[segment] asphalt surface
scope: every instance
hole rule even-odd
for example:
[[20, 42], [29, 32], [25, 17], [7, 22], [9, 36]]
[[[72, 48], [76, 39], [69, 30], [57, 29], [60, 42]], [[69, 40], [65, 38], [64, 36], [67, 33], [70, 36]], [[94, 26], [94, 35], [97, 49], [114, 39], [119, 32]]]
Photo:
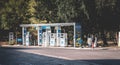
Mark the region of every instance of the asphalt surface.
[[3, 46], [5, 47], [0, 47], [0, 65], [120, 65], [120, 50], [118, 49], [93, 49], [95, 50], [91, 49], [74, 49], [66, 48], [68, 49], [64, 48], [48, 48], [36, 47], [32, 47], [16, 46]]

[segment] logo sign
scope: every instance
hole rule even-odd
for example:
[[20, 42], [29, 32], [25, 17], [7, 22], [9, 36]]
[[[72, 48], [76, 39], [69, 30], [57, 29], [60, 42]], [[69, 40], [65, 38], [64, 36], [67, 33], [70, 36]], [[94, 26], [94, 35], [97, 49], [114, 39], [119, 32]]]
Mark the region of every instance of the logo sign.
[[42, 26], [42, 29], [50, 29], [50, 26]]

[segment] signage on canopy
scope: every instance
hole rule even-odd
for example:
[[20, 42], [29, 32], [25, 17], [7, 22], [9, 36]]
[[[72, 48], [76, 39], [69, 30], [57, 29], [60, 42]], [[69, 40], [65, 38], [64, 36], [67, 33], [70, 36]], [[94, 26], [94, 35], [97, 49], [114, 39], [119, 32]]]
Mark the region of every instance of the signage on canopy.
[[42, 26], [42, 29], [50, 29], [50, 26]]

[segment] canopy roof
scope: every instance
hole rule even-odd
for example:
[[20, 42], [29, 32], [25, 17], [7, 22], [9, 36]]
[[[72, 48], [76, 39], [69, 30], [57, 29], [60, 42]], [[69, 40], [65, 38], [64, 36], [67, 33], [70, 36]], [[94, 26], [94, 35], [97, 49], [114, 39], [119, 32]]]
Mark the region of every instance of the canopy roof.
[[74, 23], [49, 23], [45, 24], [21, 24], [20, 27], [27, 27], [36, 26], [34, 27], [39, 26], [71, 26], [76, 24]]

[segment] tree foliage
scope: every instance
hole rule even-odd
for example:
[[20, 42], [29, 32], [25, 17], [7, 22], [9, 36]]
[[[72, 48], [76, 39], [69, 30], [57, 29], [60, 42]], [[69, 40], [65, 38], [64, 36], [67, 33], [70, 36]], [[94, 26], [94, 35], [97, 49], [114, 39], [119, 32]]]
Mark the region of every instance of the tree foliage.
[[[49, 22], [76, 22], [81, 24], [83, 29], [85, 32], [92, 31], [98, 32], [99, 31], [103, 30], [103, 26], [105, 30], [109, 30], [111, 29], [118, 28], [119, 24], [116, 23], [120, 20], [119, 16], [120, 14], [120, 1], [118, 0], [1, 0], [0, 3], [0, 29], [11, 29], [15, 30], [19, 29], [19, 25], [23, 23], [40, 23], [45, 19]], [[110, 24], [105, 24], [105, 22], [108, 23]]]

